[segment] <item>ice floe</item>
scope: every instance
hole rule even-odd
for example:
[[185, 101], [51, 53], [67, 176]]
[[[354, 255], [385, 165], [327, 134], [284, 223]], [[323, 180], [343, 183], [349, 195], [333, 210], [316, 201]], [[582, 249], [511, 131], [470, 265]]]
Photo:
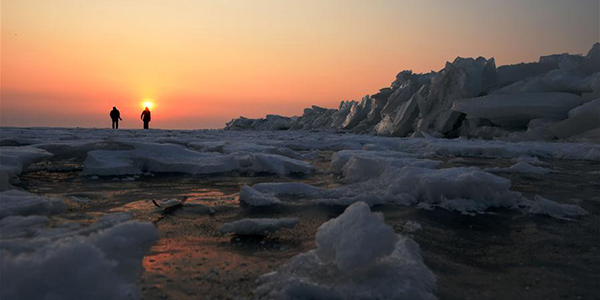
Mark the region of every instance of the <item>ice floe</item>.
[[515, 164], [507, 168], [491, 168], [485, 169], [486, 171], [495, 172], [521, 173], [528, 174], [536, 174], [540, 175], [547, 174], [554, 171], [551, 169], [535, 166], [533, 166], [524, 161], [520, 161]]
[[177, 145], [163, 144], [151, 144], [131, 143], [135, 148], [131, 150], [120, 150], [116, 151], [104, 150], [96, 150], [89, 152], [84, 164], [82, 175], [126, 175], [141, 174], [145, 172], [164, 173], [178, 173], [197, 174], [222, 173], [239, 169], [239, 165], [235, 158], [216, 153], [201, 153], [187, 149]]
[[46, 217], [40, 216], [23, 217], [19, 216], [7, 217], [0, 221], [0, 229], [12, 231], [8, 234], [3, 233], [0, 240], [0, 273], [11, 275], [3, 277], [0, 292], [3, 298], [12, 299], [141, 299], [141, 291], [137, 284], [139, 274], [142, 270], [141, 259], [158, 237], [156, 229], [151, 223], [131, 221], [129, 216], [121, 215], [109, 215], [86, 229], [72, 223], [53, 228], [43, 228], [48, 221]]
[[[268, 154], [249, 152], [237, 152], [233, 154], [223, 154], [216, 152], [199, 152], [177, 145], [172, 144], [128, 143], [135, 149], [127, 150], [98, 150], [90, 151], [84, 163], [83, 175], [99, 175], [103, 176], [114, 175], [127, 175], [142, 174], [147, 172], [158, 173], [212, 174], [236, 171], [249, 171], [279, 174], [300, 173], [309, 173], [314, 169], [310, 163], [285, 156], [276, 154]], [[247, 150], [264, 151], [262, 147], [252, 148], [246, 147]], [[286, 152], [282, 150], [288, 148], [275, 148], [292, 156], [293, 150]]]
[[60, 213], [66, 210], [66, 206], [62, 200], [39, 196], [28, 192], [17, 190], [7, 190], [9, 191], [0, 192], [0, 219], [10, 216], [48, 215]]
[[435, 299], [433, 292], [436, 285], [435, 276], [422, 261], [418, 244], [408, 237], [395, 234], [392, 228], [383, 222], [383, 216], [378, 213], [371, 213], [369, 206], [363, 203], [357, 203], [347, 208], [342, 215], [325, 223], [318, 229], [316, 239], [317, 249], [296, 256], [273, 272], [262, 276], [258, 281], [259, 285], [254, 294], [260, 299]]
[[244, 185], [241, 190], [239, 194], [239, 199], [240, 203], [245, 204], [251, 206], [267, 206], [282, 203], [277, 197], [272, 194], [266, 193], [261, 192], [249, 186]]
[[0, 147], [0, 191], [2, 191], [11, 188], [10, 180], [21, 173], [27, 167], [34, 162], [51, 157], [53, 155], [44, 150], [33, 147], [23, 146], [25, 147]]
[[540, 196], [536, 194], [533, 205], [527, 210], [533, 214], [538, 214], [547, 215], [556, 218], [560, 219], [569, 220], [574, 217], [582, 216], [587, 214], [586, 210], [577, 205], [571, 204], [560, 204], [556, 202]]

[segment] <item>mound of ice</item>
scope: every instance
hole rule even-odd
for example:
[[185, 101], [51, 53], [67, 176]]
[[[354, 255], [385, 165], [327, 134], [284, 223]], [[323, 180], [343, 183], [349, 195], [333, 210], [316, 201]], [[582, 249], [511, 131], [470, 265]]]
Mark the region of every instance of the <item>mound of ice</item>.
[[0, 239], [6, 239], [19, 238], [30, 237], [36, 234], [43, 227], [49, 223], [49, 217], [44, 216], [31, 215], [33, 216], [9, 216], [0, 220]]
[[531, 174], [537, 174], [541, 175], [546, 174], [553, 172], [553, 170], [541, 167], [533, 166], [523, 161], [520, 161], [508, 168], [489, 168], [485, 171], [498, 172], [518, 173]]
[[511, 128], [525, 127], [530, 120], [539, 118], [560, 120], [566, 118], [568, 111], [581, 104], [581, 100], [579, 96], [573, 94], [563, 93], [526, 93], [524, 94], [496, 95], [492, 95], [475, 98], [456, 100], [452, 108], [453, 110], [462, 112], [467, 114], [467, 118], [482, 118], [491, 120], [493, 124]]
[[370, 205], [376, 205], [392, 203], [410, 206], [415, 205], [422, 207], [438, 207], [470, 214], [481, 213], [490, 208], [515, 208], [522, 204], [524, 198], [519, 193], [510, 190], [511, 184], [510, 180], [482, 171], [477, 168], [458, 168], [430, 169], [408, 166], [398, 169], [389, 169], [383, 176], [329, 190], [322, 194], [323, 199], [319, 200], [319, 203], [330, 205], [349, 205], [359, 201], [365, 202]]
[[369, 206], [363, 203], [357, 203], [347, 208], [342, 215], [323, 224], [318, 230], [316, 239], [317, 249], [296, 256], [282, 266], [277, 271], [261, 276], [258, 281], [260, 285], [254, 292], [259, 299], [435, 299], [434, 292], [436, 280], [434, 275], [423, 263], [418, 245], [412, 239], [395, 234], [392, 228], [384, 223], [382, 214], [370, 212]]
[[264, 141], [265, 144], [252, 142], [240, 141], [213, 141], [191, 142], [186, 145], [201, 152], [218, 152], [224, 154], [241, 154], [258, 153], [275, 154], [297, 159], [301, 158], [300, 154], [286, 147], [281, 147], [281, 143], [271, 141]]
[[440, 161], [435, 161], [423, 159], [409, 158], [371, 157], [367, 157], [359, 155], [353, 155], [347, 162], [342, 169], [342, 173], [346, 181], [351, 182], [356, 182], [371, 179], [385, 174], [388, 169], [393, 168], [397, 169], [406, 166], [412, 166], [426, 168], [434, 168], [440, 164]]
[[[316, 253], [321, 260], [334, 262], [340, 270], [348, 270], [356, 268], [364, 267], [373, 263], [380, 258], [391, 254], [398, 239], [392, 228], [384, 223], [383, 215], [379, 213], [371, 213], [368, 205], [362, 202], [359, 202], [347, 208], [344, 214], [323, 224], [318, 230], [316, 237], [317, 248]], [[365, 249], [363, 245], [370, 245], [371, 247]]]
[[264, 172], [278, 174], [300, 173], [304, 173], [304, 174], [312, 172], [314, 168], [310, 163], [294, 159], [284, 156], [272, 154], [251, 154], [252, 164], [250, 169], [256, 172]]
[[62, 212], [66, 209], [66, 206], [62, 200], [43, 197], [23, 191], [15, 190], [7, 190], [9, 191], [0, 192], [0, 219], [10, 216], [17, 215], [23, 216], [36, 215], [50, 215]]
[[[417, 166], [427, 168], [435, 168], [440, 162], [429, 160], [417, 159], [415, 154], [398, 151], [381, 151], [359, 150], [343, 150], [337, 152], [332, 155], [331, 170], [335, 173], [343, 173], [343, 169], [347, 167], [348, 162], [353, 158], [372, 161], [373, 164], [388, 165], [399, 168], [405, 166]], [[383, 169], [378, 170], [383, 172]]]
[[579, 206], [571, 204], [560, 204], [554, 201], [544, 198], [536, 194], [533, 205], [529, 208], [528, 213], [548, 215], [552, 217], [565, 220], [569, 220], [573, 217], [577, 217], [582, 216], [588, 214], [588, 212]]
[[309, 197], [318, 195], [324, 191], [324, 189], [310, 185], [302, 183], [296, 182], [277, 182], [275, 183], [261, 183], [253, 185], [252, 188], [262, 193], [266, 193], [271, 194], [277, 196], [284, 195], [307, 196]]
[[449, 200], [458, 199], [463, 199], [473, 203], [475, 208], [467, 211], [482, 211], [491, 207], [515, 207], [523, 199], [519, 193], [510, 191], [511, 182], [507, 179], [502, 178], [475, 168], [451, 168], [435, 170], [411, 167], [405, 167], [398, 172], [389, 188], [390, 193], [402, 197], [413, 199], [414, 203], [423, 202], [433, 205], [437, 205]]
[[275, 232], [281, 228], [294, 228], [299, 222], [299, 218], [283, 218], [279, 219], [257, 218], [255, 219], [244, 219], [229, 223], [224, 223], [218, 230], [221, 234], [232, 233], [239, 235], [262, 235], [269, 232]]
[[0, 147], [0, 192], [11, 188], [10, 179], [20, 174], [28, 166], [36, 161], [37, 161], [51, 157], [53, 155], [44, 150], [28, 146], [26, 147]]
[[569, 118], [549, 128], [557, 137], [562, 139], [571, 137], [585, 132], [590, 131], [595, 133], [595, 141], [600, 143], [600, 99], [596, 99], [573, 109], [568, 114]]
[[[14, 236], [10, 237], [4, 236], [0, 242], [0, 274], [10, 274], [10, 276], [2, 276], [0, 291], [3, 299], [63, 299], [67, 300], [90, 299], [140, 299], [141, 294], [137, 283], [138, 277], [142, 270], [141, 262], [144, 255], [158, 238], [156, 228], [150, 223], [123, 220], [123, 218], [108, 218], [115, 222], [100, 221], [101, 225], [97, 227], [93, 225], [87, 230], [76, 230], [77, 226], [62, 227], [66, 229], [41, 229], [44, 220], [39, 218], [10, 217], [2, 220], [2, 228], [30, 226], [35, 223], [36, 232], [35, 236], [25, 239]], [[25, 235], [27, 230], [22, 228], [17, 230]]]
[[600, 150], [600, 146], [596, 144], [584, 143], [559, 143], [537, 142], [524, 142], [512, 143], [500, 141], [470, 140], [457, 139], [453, 140], [443, 139], [411, 139], [400, 141], [397, 146], [402, 152], [417, 153], [422, 157], [448, 156], [469, 157], [467, 156], [498, 158], [496, 157], [511, 158], [515, 158], [521, 156], [532, 156], [542, 158], [589, 160], [598, 160], [600, 157], [596, 158], [593, 153]]
[[128, 175], [141, 174], [145, 172], [162, 173], [210, 174], [211, 173], [221, 173], [236, 170], [240, 168], [238, 163], [234, 157], [224, 155], [217, 153], [201, 153], [190, 150], [177, 145], [169, 144], [152, 144], [130, 143], [135, 148], [132, 150], [110, 151], [104, 150], [96, 150], [89, 152], [84, 164], [82, 175]]
[[549, 164], [538, 159], [540, 158], [529, 156], [520, 156], [520, 157], [512, 159], [512, 162], [519, 163], [517, 162], [522, 162], [527, 163], [531, 165], [547, 165]]
[[[248, 129], [253, 130], [269, 130], [282, 129], [303, 130], [342, 130], [355, 133], [374, 133], [381, 135], [421, 137], [426, 136], [453, 138], [462, 137], [491, 139], [521, 132], [530, 120], [541, 118], [559, 120], [564, 119], [569, 109], [600, 96], [598, 57], [600, 47], [597, 42], [586, 56], [562, 54], [541, 57], [539, 62], [496, 67], [494, 59], [457, 57], [453, 62], [447, 62], [442, 71], [416, 75], [411, 71], [400, 71], [391, 86], [382, 88], [376, 94], [364, 96], [360, 101], [342, 101], [337, 109], [326, 109], [318, 107], [306, 108], [302, 116], [284, 117], [271, 115], [261, 119], [247, 119], [242, 117], [227, 123], [226, 130]], [[575, 135], [574, 131], [586, 132], [578, 129], [592, 126], [580, 120], [575, 120], [563, 128], [557, 128], [557, 136], [562, 139]], [[532, 135], [519, 135], [520, 140], [552, 140], [555, 136]]]
[[244, 185], [241, 190], [239, 194], [239, 199], [240, 203], [252, 206], [267, 206], [281, 203], [281, 201], [275, 196], [271, 194], [267, 193], [263, 193], [249, 186]]

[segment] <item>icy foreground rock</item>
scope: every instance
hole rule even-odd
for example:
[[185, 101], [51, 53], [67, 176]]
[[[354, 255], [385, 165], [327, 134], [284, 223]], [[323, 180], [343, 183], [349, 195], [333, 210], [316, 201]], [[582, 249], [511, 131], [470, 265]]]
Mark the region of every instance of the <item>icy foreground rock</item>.
[[134, 149], [130, 150], [111, 151], [105, 150], [96, 150], [89, 152], [84, 164], [85, 166], [82, 175], [128, 175], [141, 174], [148, 171], [153, 172], [172, 172], [194, 174], [221, 173], [239, 169], [237, 161], [232, 157], [226, 156], [216, 153], [200, 153], [175, 145], [148, 144], [132, 143]]
[[[517, 140], [539, 140], [566, 139], [581, 133], [589, 131], [583, 136], [571, 139], [600, 142], [600, 124], [594, 120], [598, 114], [588, 113], [562, 124], [549, 128], [554, 124], [545, 121], [564, 121], [570, 110], [600, 96], [600, 43], [596, 43], [586, 56], [563, 54], [540, 57], [538, 62], [496, 67], [494, 59], [457, 57], [453, 62], [448, 62], [442, 70], [425, 74], [415, 74], [410, 71], [401, 71], [389, 87], [382, 88], [377, 94], [364, 96], [360, 101], [342, 101], [338, 109], [327, 109], [314, 106], [305, 110], [303, 116], [285, 117], [270, 115], [262, 119], [235, 119], [225, 125], [227, 130], [337, 130], [393, 136], [428, 136], [453, 138], [458, 137]], [[538, 126], [535, 134], [522, 134], [533, 129], [527, 123], [536, 119]]]
[[0, 220], [0, 274], [3, 274], [0, 289], [1, 299], [63, 299], [67, 300], [86, 299], [140, 299], [142, 293], [137, 285], [138, 277], [142, 270], [141, 262], [144, 255], [158, 238], [157, 229], [150, 223], [131, 221], [131, 217], [125, 214], [115, 214], [106, 216], [88, 227], [81, 227], [77, 224], [69, 223], [47, 229], [48, 218], [43, 216], [11, 216]]
[[545, 198], [538, 195], [536, 195], [534, 199], [534, 204], [530, 207], [529, 212], [534, 214], [538, 214], [547, 215], [555, 218], [567, 220], [571, 220], [571, 218], [576, 217], [582, 216], [588, 214], [588, 212], [579, 206], [571, 204], [560, 204], [551, 200]]
[[515, 164], [507, 168], [491, 168], [485, 170], [492, 172], [500, 172], [517, 173], [532, 174], [536, 174], [541, 175], [551, 173], [553, 170], [545, 168], [542, 167], [534, 166], [522, 161], [520, 161]]
[[8, 191], [0, 192], [0, 219], [10, 216], [18, 215], [19, 216], [42, 215], [50, 215], [60, 213], [66, 210], [66, 206], [62, 200], [56, 199], [51, 199], [26, 192], [17, 190], [10, 190]]
[[12, 187], [10, 183], [10, 179], [18, 175], [33, 162], [51, 157], [53, 155], [42, 149], [27, 146], [23, 147], [0, 147], [0, 191], [3, 191]]
[[[230, 154], [223, 154], [216, 152], [199, 152], [174, 144], [163, 144], [130, 142], [126, 144], [134, 148], [130, 150], [94, 150], [89, 152], [85, 161], [82, 175], [98, 175], [102, 176], [115, 175], [138, 175], [146, 172], [163, 173], [208, 174], [215, 174], [235, 171], [250, 172], [261, 172], [279, 174], [302, 173], [309, 173], [314, 169], [309, 163], [282, 155], [260, 153], [265, 150], [272, 151], [272, 147], [262, 147], [258, 145], [245, 144], [246, 148], [240, 149]], [[288, 155], [292, 155], [293, 151], [289, 152], [277, 149]], [[201, 147], [198, 143], [192, 147]]]
[[221, 234], [232, 233], [239, 235], [263, 235], [270, 232], [274, 232], [282, 228], [294, 228], [299, 222], [299, 218], [290, 218], [274, 219], [262, 218], [260, 219], [244, 219], [229, 223], [224, 223], [218, 230]]
[[364, 203], [357, 203], [347, 208], [342, 215], [323, 224], [318, 230], [316, 239], [317, 249], [296, 256], [274, 272], [261, 276], [258, 281], [260, 285], [255, 291], [257, 298], [262, 299], [435, 299], [434, 292], [436, 281], [435, 276], [422, 261], [418, 244], [408, 237], [395, 234], [392, 228], [383, 222], [383, 216], [378, 213], [371, 213], [369, 206]]
[[274, 205], [282, 202], [275, 196], [271, 194], [261, 192], [249, 186], [244, 185], [241, 190], [239, 194], [239, 199], [240, 203], [245, 204], [251, 206], [265, 206]]
[[453, 110], [462, 112], [467, 114], [468, 118], [477, 118], [490, 120], [493, 124], [508, 128], [512, 128], [525, 127], [531, 120], [542, 118], [558, 120], [565, 119], [569, 111], [581, 104], [580, 97], [574, 94], [564, 93], [525, 93], [523, 94], [493, 95], [459, 100], [454, 103]]

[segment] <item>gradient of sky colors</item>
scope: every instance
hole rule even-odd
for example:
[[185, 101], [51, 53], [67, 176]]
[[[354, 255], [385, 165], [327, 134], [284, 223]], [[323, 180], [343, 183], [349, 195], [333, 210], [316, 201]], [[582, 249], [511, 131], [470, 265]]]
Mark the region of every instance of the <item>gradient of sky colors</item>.
[[222, 128], [227, 121], [238, 116], [259, 117], [269, 114], [296, 115], [312, 104], [336, 108], [341, 100], [358, 99], [390, 84], [397, 72], [406, 69], [422, 72], [442, 69], [445, 62], [456, 57], [495, 57], [498, 65], [537, 60], [540, 55], [559, 53], [586, 53], [595, 41], [600, 40], [599, 0], [425, 0], [421, 1], [395, 0], [108, 0], [96, 1], [65, 0], [1, 0], [1, 79], [0, 126], [110, 127], [109, 112], [113, 105], [120, 109], [123, 117], [122, 128], [140, 128], [141, 103], [146, 99], [154, 99], [152, 127], [171, 128]]

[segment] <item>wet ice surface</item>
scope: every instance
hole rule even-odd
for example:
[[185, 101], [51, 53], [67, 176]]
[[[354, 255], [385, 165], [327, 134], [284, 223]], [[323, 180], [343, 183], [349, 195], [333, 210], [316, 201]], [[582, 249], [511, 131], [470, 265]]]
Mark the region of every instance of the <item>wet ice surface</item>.
[[[437, 169], [464, 167], [495, 170], [491, 173], [511, 181], [510, 191], [520, 192], [524, 198], [532, 200], [538, 195], [563, 204], [577, 204], [589, 213], [569, 221], [528, 213], [526, 209], [490, 208], [481, 213], [470, 215], [434, 206], [430, 209], [395, 204], [375, 205], [371, 210], [383, 213], [386, 222], [399, 234], [411, 237], [419, 244], [424, 263], [437, 277], [437, 289], [434, 293], [439, 299], [581, 299], [597, 298], [600, 268], [600, 242], [597, 237], [600, 232], [600, 164], [593, 156], [599, 145], [579, 144], [515, 144], [435, 140], [409, 140], [335, 134], [274, 132], [262, 133], [231, 133], [216, 131], [125, 131], [117, 133], [104, 130], [54, 130], [2, 129], [2, 146], [21, 147], [7, 137], [20, 137], [19, 143], [30, 143], [55, 155], [27, 167], [12, 184], [36, 194], [64, 199], [68, 207], [66, 212], [52, 216], [52, 226], [70, 222], [90, 224], [109, 212], [130, 212], [135, 220], [154, 222], [160, 237], [143, 259], [144, 272], [141, 277], [142, 299], [216, 299], [253, 298], [259, 276], [278, 269], [293, 257], [316, 248], [315, 235], [320, 225], [342, 213], [346, 207], [322, 205], [306, 196], [278, 195], [281, 204], [263, 207], [239, 206], [238, 195], [243, 186], [274, 182], [300, 182], [328, 189], [359, 184], [331, 170], [332, 155], [340, 150], [393, 151], [441, 162]], [[87, 152], [96, 149], [118, 151], [130, 149], [127, 144], [130, 140], [177, 145], [196, 152], [210, 147], [210, 153], [235, 154], [236, 161], [244, 164], [248, 153], [282, 153], [313, 165], [314, 172], [281, 174], [283, 169], [256, 159], [228, 173], [210, 174], [191, 174], [148, 172], [151, 162], [129, 165], [140, 169], [141, 173], [105, 176], [81, 176]], [[249, 236], [222, 235], [217, 231], [223, 224], [246, 218], [299, 218], [298, 225], [259, 237]], [[521, 155], [533, 155], [540, 159], [525, 159], [529, 164], [553, 170], [546, 174], [504, 171], [518, 163]], [[151, 199], [179, 199], [190, 196], [182, 207], [168, 214], [153, 205]], [[255, 166], [267, 167], [278, 172], [255, 171]], [[372, 178], [380, 170], [369, 168], [365, 174]], [[359, 163], [348, 172], [363, 170]], [[231, 143], [242, 140], [247, 144]], [[388, 162], [400, 165], [398, 160]]]

